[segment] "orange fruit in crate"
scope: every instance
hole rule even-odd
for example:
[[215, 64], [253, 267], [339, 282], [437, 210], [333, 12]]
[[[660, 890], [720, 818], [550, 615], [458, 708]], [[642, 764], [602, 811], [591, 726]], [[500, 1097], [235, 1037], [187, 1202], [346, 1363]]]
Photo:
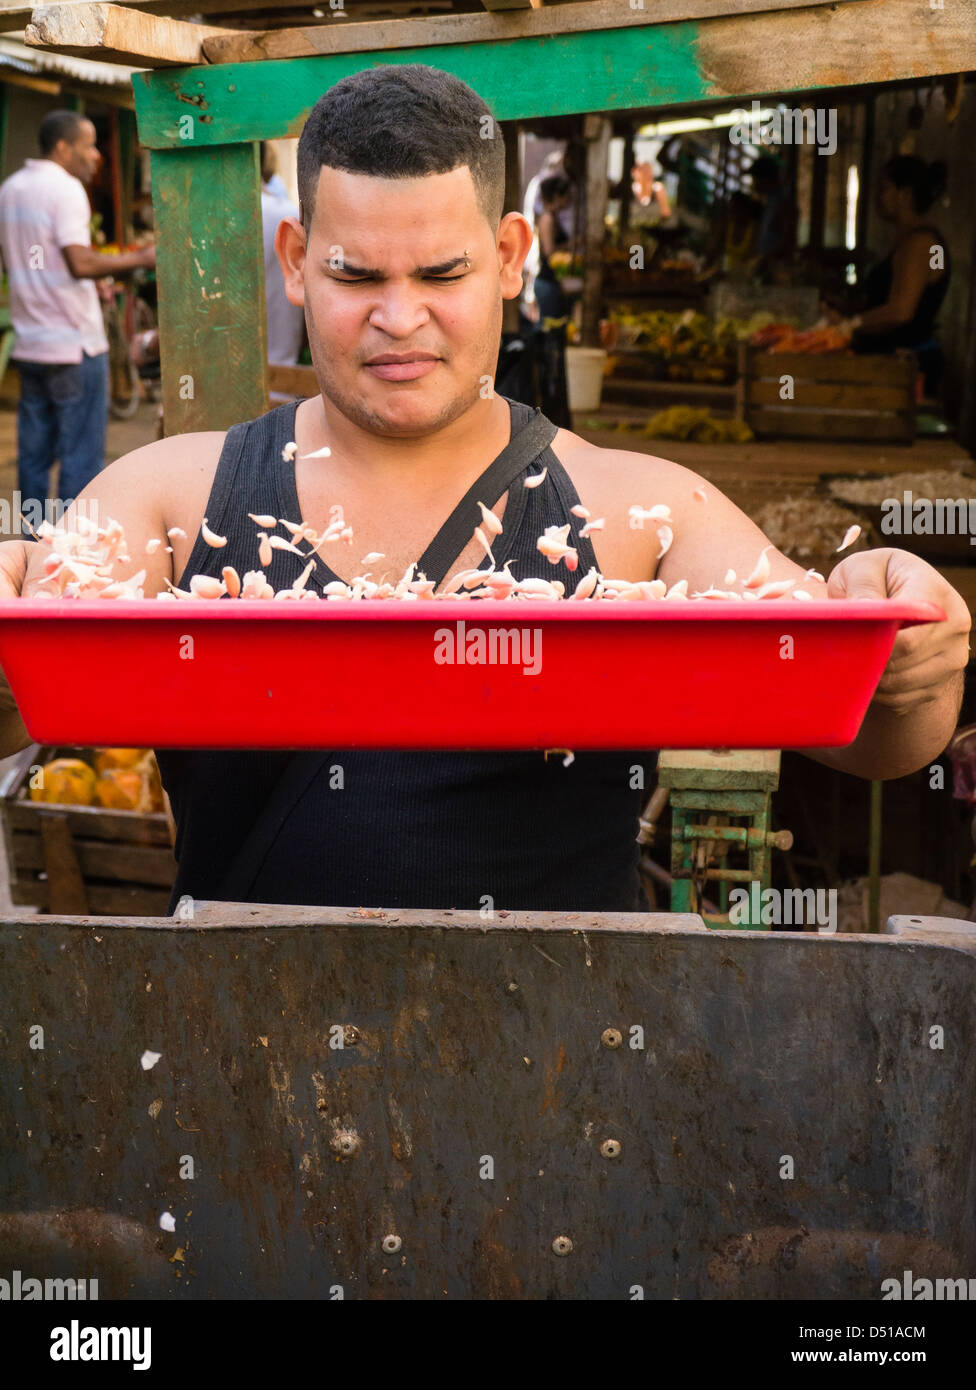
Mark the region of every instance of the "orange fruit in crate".
[[148, 749], [100, 748], [95, 750], [94, 765], [96, 771], [99, 775], [109, 768], [131, 768], [142, 762], [148, 756]]
[[154, 756], [150, 754], [147, 771], [149, 803], [147, 809], [153, 812], [162, 812], [164, 808], [163, 791], [159, 770]]
[[94, 797], [97, 777], [91, 766], [80, 759], [63, 758], [54, 760], [43, 767], [39, 786], [30, 786], [30, 800], [38, 802], [72, 805], [91, 805]]
[[135, 811], [148, 810], [150, 797], [148, 779], [144, 770], [135, 768], [107, 768], [98, 778], [95, 787], [95, 800], [97, 804], [108, 809]]

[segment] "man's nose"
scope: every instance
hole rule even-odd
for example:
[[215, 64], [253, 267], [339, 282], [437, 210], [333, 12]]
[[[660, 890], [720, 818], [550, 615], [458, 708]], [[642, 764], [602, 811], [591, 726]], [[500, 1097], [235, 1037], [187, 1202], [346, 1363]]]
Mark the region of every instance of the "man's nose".
[[429, 320], [429, 312], [422, 286], [414, 285], [395, 286], [387, 284], [380, 292], [377, 301], [369, 316], [370, 324], [383, 330], [393, 337], [408, 337], [418, 327]]

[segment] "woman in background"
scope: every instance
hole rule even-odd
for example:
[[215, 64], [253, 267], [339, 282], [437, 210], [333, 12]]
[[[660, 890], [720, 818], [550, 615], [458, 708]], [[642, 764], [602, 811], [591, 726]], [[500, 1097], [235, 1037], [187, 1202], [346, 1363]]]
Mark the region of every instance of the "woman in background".
[[879, 213], [894, 226], [894, 243], [890, 254], [870, 271], [864, 282], [865, 310], [850, 322], [854, 332], [852, 347], [858, 353], [892, 353], [901, 347], [915, 351], [923, 375], [925, 396], [935, 395], [942, 375], [943, 355], [935, 336], [937, 316], [948, 289], [950, 277], [949, 251], [942, 234], [927, 214], [946, 187], [946, 165], [940, 161], [929, 163], [914, 156], [900, 155], [890, 160], [883, 168], [878, 201]]

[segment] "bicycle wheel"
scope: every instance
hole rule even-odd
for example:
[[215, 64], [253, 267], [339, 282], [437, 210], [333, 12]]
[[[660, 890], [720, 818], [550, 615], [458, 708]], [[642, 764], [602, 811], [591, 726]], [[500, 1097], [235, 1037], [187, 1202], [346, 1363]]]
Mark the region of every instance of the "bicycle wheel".
[[130, 419], [137, 411], [141, 398], [138, 370], [130, 360], [128, 344], [121, 327], [117, 308], [113, 305], [104, 315], [109, 346], [109, 411], [112, 417], [118, 419]]

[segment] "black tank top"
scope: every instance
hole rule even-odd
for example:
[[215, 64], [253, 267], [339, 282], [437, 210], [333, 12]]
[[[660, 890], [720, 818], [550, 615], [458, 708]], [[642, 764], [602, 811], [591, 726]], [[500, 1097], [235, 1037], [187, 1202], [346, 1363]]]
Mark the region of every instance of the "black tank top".
[[[184, 894], [203, 899], [351, 907], [636, 911], [649, 907], [638, 876], [638, 823], [656, 756], [651, 752], [578, 753], [570, 766], [542, 752], [493, 753], [337, 750], [322, 752], [159, 750], [156, 755], [176, 821], [178, 871], [169, 911]], [[228, 430], [206, 510], [209, 526], [228, 538], [227, 546], [214, 550], [198, 536], [179, 586], [195, 574], [218, 575], [229, 564], [241, 573], [258, 568], [256, 530], [248, 512], [300, 520], [293, 464], [282, 461], [282, 450], [295, 436], [296, 400]], [[548, 444], [512, 483], [494, 558], [499, 568], [509, 559], [515, 576], [553, 579], [555, 571], [535, 545], [546, 526], [579, 523], [570, 513], [579, 496]], [[276, 589], [291, 585], [305, 564], [288, 551], [275, 550], [267, 576]], [[503, 396], [510, 408], [512, 435], [540, 412]], [[578, 540], [580, 578], [597, 561], [589, 539]], [[319, 592], [335, 576], [322, 561], [307, 583]], [[461, 537], [444, 569], [451, 573], [473, 527]], [[527, 490], [523, 478], [548, 467], [543, 484]], [[560, 575], [571, 593], [574, 578], [560, 565]]]
[[[945, 251], [944, 269], [939, 279], [924, 286], [911, 321], [880, 333], [858, 333], [852, 345], [857, 352], [890, 353], [899, 348], [916, 348], [930, 341], [936, 331], [936, 321], [949, 287], [951, 274], [951, 264], [948, 246], [937, 228], [927, 225], [917, 229], [927, 231], [933, 236], [935, 244], [943, 246]], [[888, 302], [894, 277], [894, 251], [872, 269], [865, 278], [864, 291], [867, 309], [879, 307]]]

